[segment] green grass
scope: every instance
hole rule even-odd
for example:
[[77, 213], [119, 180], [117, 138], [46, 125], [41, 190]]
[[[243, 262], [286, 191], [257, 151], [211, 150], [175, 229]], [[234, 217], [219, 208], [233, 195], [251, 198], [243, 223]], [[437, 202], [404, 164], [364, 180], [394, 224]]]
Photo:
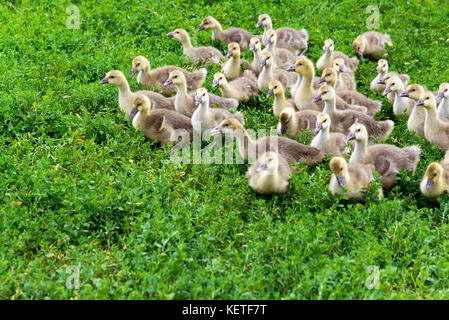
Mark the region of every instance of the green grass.
[[[305, 27], [310, 33], [308, 56], [315, 61], [321, 55], [323, 40], [332, 37], [338, 49], [352, 55], [351, 42], [360, 33], [366, 31], [365, 22], [369, 15], [365, 10], [371, 1], [248, 1], [233, 3], [210, 1], [73, 1], [80, 8], [81, 24], [79, 31], [65, 28], [67, 1], [3, 1], [0, 5], [0, 123], [0, 263], [0, 299], [93, 299], [116, 298], [157, 299], [320, 299], [449, 298], [449, 230], [447, 198], [439, 204], [428, 203], [417, 188], [428, 163], [442, 158], [441, 151], [406, 131], [406, 119], [395, 117], [387, 100], [369, 91], [369, 83], [375, 75], [375, 63], [363, 59], [356, 74], [359, 90], [370, 97], [382, 99], [384, 107], [377, 119], [394, 119], [396, 126], [387, 142], [403, 146], [419, 143], [423, 150], [416, 176], [402, 172], [400, 183], [379, 202], [358, 202], [331, 196], [326, 190], [330, 175], [327, 162], [309, 170], [302, 166], [292, 177], [288, 194], [260, 197], [249, 188], [244, 174], [248, 165], [176, 165], [169, 160], [170, 149], [148, 141], [125, 120], [118, 107], [117, 88], [97, 85], [109, 69], [119, 69], [129, 74], [133, 57], [140, 54], [148, 57], [154, 67], [173, 64], [192, 69], [184, 57], [179, 43], [164, 34], [180, 26], [190, 32], [194, 45], [222, 45], [211, 41], [209, 32], [195, 32], [204, 16], [213, 15], [225, 26], [241, 26], [255, 33], [258, 13], [268, 12], [277, 26]], [[388, 50], [391, 69], [411, 75], [411, 80], [435, 90], [440, 83], [448, 80], [448, 1], [380, 1], [380, 30], [391, 34], [395, 46]], [[276, 124], [269, 101], [262, 97], [242, 107], [249, 128], [268, 128]], [[67, 266], [80, 266], [80, 290], [66, 289]], [[380, 288], [371, 291], [364, 285], [370, 274], [365, 271], [372, 264], [380, 270]], [[217, 67], [209, 66], [206, 87], [211, 91], [212, 76]], [[133, 89], [139, 88], [134, 78], [130, 83]]]

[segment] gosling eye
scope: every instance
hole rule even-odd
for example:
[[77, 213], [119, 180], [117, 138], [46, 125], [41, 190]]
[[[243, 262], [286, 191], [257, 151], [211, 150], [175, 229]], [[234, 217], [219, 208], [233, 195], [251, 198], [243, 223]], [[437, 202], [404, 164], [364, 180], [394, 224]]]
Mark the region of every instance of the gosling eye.
[[140, 66], [140, 62], [136, 64], [138, 65], [136, 66]]
[[175, 75], [174, 78], [177, 78], [179, 76]]
[[435, 177], [437, 174], [438, 173], [434, 173], [433, 176]]
[[143, 104], [139, 102], [137, 105], [137, 106], [141, 106]]
[[219, 80], [223, 80], [223, 77], [220, 77]]
[[396, 83], [392, 83], [393, 87], [395, 84]]
[[265, 58], [268, 60], [271, 58], [269, 57]]
[[324, 91], [323, 94], [327, 94], [327, 91]]
[[206, 25], [209, 23], [207, 22], [203, 23]]
[[361, 130], [362, 129], [358, 129], [357, 132], [360, 132]]
[[426, 97], [426, 100], [429, 100], [430, 98], [431, 97]]
[[179, 34], [179, 31], [174, 32], [177, 34]]
[[114, 76], [110, 76], [111, 77], [108, 77], [112, 79], [116, 77]]
[[279, 87], [275, 86], [274, 89], [277, 89]]
[[329, 73], [327, 74], [326, 75], [326, 76], [330, 76], [332, 74]]
[[205, 93], [204, 92], [202, 96], [205, 97]]
[[230, 125], [226, 123], [224, 126], [227, 127]]
[[447, 89], [445, 90], [443, 91], [446, 92], [449, 90]]
[[267, 18], [263, 18], [262, 21], [265, 21], [266, 19]]
[[301, 66], [304, 64], [300, 63], [297, 65]]
[[327, 121], [327, 119], [323, 120], [323, 123], [326, 123]]
[[414, 92], [417, 90], [415, 89], [410, 90], [413, 92]]
[[271, 162], [273, 160], [271, 158], [267, 161]]

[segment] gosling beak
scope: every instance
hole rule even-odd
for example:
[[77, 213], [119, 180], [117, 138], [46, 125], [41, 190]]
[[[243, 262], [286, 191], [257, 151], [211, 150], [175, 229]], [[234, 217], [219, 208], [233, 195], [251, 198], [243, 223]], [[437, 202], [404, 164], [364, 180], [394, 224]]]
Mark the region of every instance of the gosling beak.
[[358, 54], [359, 58], [362, 59], [363, 57], [363, 52], [359, 51]]
[[109, 77], [106, 77], [102, 79], [99, 83], [100, 84], [105, 84], [109, 83], [108, 78]]
[[196, 96], [195, 99], [195, 106], [197, 106], [202, 103], [202, 99], [201, 96]]
[[383, 78], [379, 78], [377, 82], [377, 84], [385, 84], [385, 79]]
[[330, 52], [330, 48], [326, 46], [325, 45], [324, 52], [326, 54], [328, 54]]
[[438, 100], [440, 101], [444, 99], [444, 93], [445, 92], [439, 91], [437, 97]]
[[218, 79], [214, 79], [212, 85], [213, 87], [217, 87], [219, 84], [219, 83]]
[[281, 135], [284, 135], [287, 131], [288, 127], [282, 124], [281, 123], [280, 130]]
[[325, 82], [325, 76], [321, 76], [319, 79], [318, 83], [321, 84]]
[[228, 50], [227, 53], [226, 57], [227, 56], [228, 57], [232, 56], [232, 50]]
[[130, 115], [129, 115], [132, 120], [137, 113], [138, 113], [138, 109], [135, 107], [134, 106], [130, 112]]
[[255, 45], [252, 43], [250, 43], [249, 49], [251, 50], [255, 50]]
[[401, 97], [409, 97], [409, 92], [410, 91], [406, 90], [402, 92], [398, 95]]
[[378, 73], [382, 73], [382, 67], [378, 67], [377, 70]]
[[389, 86], [386, 86], [385, 90], [383, 92], [383, 96], [385, 96], [393, 91], [391, 89]]
[[272, 96], [274, 92], [273, 93], [273, 89], [268, 89], [268, 91], [266, 97], [268, 98]]
[[132, 78], [138, 71], [136, 67], [132, 67], [132, 69], [130, 75]]
[[426, 189], [430, 189], [431, 187], [434, 183], [433, 179], [432, 178], [428, 178], [427, 181], [426, 185]]
[[337, 178], [338, 185], [342, 188], [344, 187], [344, 176], [340, 175], [339, 175], [335, 178]]
[[313, 103], [314, 101], [314, 103], [322, 101], [322, 99], [321, 94], [317, 94], [312, 100]]
[[424, 104], [424, 100], [425, 99], [421, 98], [416, 102], [415, 106], [423, 106]]
[[221, 133], [219, 134], [223, 133], [223, 128], [219, 125], [217, 126], [211, 130], [211, 134], [212, 134]]
[[317, 133], [322, 130], [323, 127], [321, 122], [316, 122], [316, 126], [315, 131]]
[[345, 139], [345, 143], [347, 143], [347, 142], [352, 140], [355, 139], [355, 132], [351, 131], [350, 131]]
[[174, 32], [170, 32], [166, 35], [169, 37], [174, 38]]
[[267, 169], [267, 163], [264, 161], [260, 161], [257, 167], [256, 166], [256, 171], [259, 172]]
[[292, 65], [290, 66], [285, 70], [290, 71], [296, 71], [296, 65]]
[[262, 59], [260, 63], [260, 67], [264, 67], [266, 64], [266, 59]]
[[172, 78], [168, 77], [170, 78], [167, 78], [167, 79], [164, 83], [163, 85], [166, 86], [173, 84], [173, 82]]
[[339, 71], [342, 72], [346, 72], [346, 67], [344, 65], [340, 65], [342, 66], [339, 66]]
[[258, 28], [262, 26], [262, 22], [263, 21], [259, 20], [256, 25], [256, 28]]
[[266, 38], [264, 41], [264, 45], [267, 46], [270, 42], [270, 38]]
[[197, 32], [204, 30], [205, 28], [203, 24], [201, 24], [197, 30]]

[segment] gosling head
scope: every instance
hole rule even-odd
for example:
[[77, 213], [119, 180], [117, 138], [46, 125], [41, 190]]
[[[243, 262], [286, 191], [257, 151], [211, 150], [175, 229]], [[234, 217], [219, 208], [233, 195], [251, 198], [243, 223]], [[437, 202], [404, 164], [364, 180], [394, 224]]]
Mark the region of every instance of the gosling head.
[[144, 57], [142, 56], [138, 56], [134, 58], [132, 62], [132, 68], [130, 76], [133, 77], [136, 73], [141, 71], [143, 70], [150, 69], [150, 64], [148, 60]]
[[280, 114], [279, 118], [280, 128], [280, 132], [281, 134], [285, 134], [289, 126], [295, 115], [295, 111], [293, 108], [287, 107], [289, 108], [285, 108]]
[[213, 134], [218, 133], [223, 134], [229, 134], [234, 135], [238, 132], [239, 132], [243, 133], [245, 129], [241, 123], [235, 118], [228, 118], [224, 120], [223, 120], [219, 125], [212, 129], [211, 133]]
[[353, 42], [352, 47], [353, 45], [353, 50], [357, 53], [360, 58], [363, 58], [364, 53], [366, 45], [366, 39], [363, 37], [357, 37]]
[[256, 37], [254, 37], [250, 39], [249, 49], [252, 51], [260, 51], [261, 49], [261, 44], [260, 40]]
[[385, 96], [390, 93], [393, 92], [402, 92], [403, 88], [401, 81], [397, 76], [393, 76], [386, 81], [386, 86], [383, 92], [383, 96]]
[[346, 68], [344, 60], [342, 58], [338, 58], [334, 60], [333, 65], [334, 69], [338, 72], [346, 72]]
[[380, 59], [378, 62], [377, 71], [380, 75], [380, 73], [384, 74], [388, 72], [388, 64], [387, 60], [383, 59]]
[[332, 86], [334, 85], [337, 80], [337, 71], [333, 68], [328, 67], [330, 68], [325, 68], [322, 73], [322, 75], [319, 79], [319, 83], [322, 84], [322, 83], [326, 83]]
[[441, 176], [442, 176], [443, 170], [442, 166], [438, 163], [437, 162], [433, 162], [428, 166], [425, 175], [426, 179], [427, 177], [426, 185], [426, 189], [430, 189], [434, 184], [434, 183], [439, 181]]
[[440, 100], [444, 99], [445, 98], [449, 97], [449, 83], [442, 83], [439, 87], [439, 89], [437, 99]]
[[229, 44], [228, 45], [227, 57], [236, 57], [234, 58], [240, 57], [240, 48], [238, 43], [234, 42], [233, 42]]
[[180, 86], [186, 83], [186, 80], [184, 75], [181, 71], [175, 70], [171, 72], [170, 72], [169, 76], [165, 82], [164, 81], [164, 86], [172, 85], [172, 84], [176, 86]]
[[314, 76], [314, 67], [312, 62], [308, 59], [304, 57], [302, 57], [297, 60], [295, 64], [287, 68], [287, 71], [294, 71], [298, 73], [303, 76]]
[[198, 31], [213, 29], [217, 28], [219, 25], [218, 21], [214, 18], [212, 16], [208, 16], [202, 20], [202, 22], [197, 31], [200, 32]]
[[214, 74], [214, 77], [212, 85], [213, 87], [217, 87], [217, 86], [221, 87], [227, 83], [227, 80], [224, 74], [219, 72], [218, 72]]
[[122, 72], [118, 70], [111, 70], [113, 71], [108, 72], [105, 78], [104, 78], [98, 83], [103, 84], [113, 84], [111, 85], [119, 86], [126, 82], [126, 79]]
[[328, 39], [326, 40], [325, 40], [323, 49], [325, 53], [325, 54], [332, 53], [334, 50], [334, 43], [332, 39]]
[[324, 85], [319, 88], [318, 93], [312, 100], [312, 102], [316, 103], [322, 101], [330, 101], [334, 99], [335, 99], [335, 91], [331, 86], [327, 85]]
[[133, 103], [133, 108], [132, 108], [130, 113], [130, 117], [133, 118], [138, 112], [147, 113], [152, 110], [152, 105], [150, 99], [146, 96], [142, 94], [139, 95], [134, 98]]
[[345, 179], [345, 177], [347, 173], [347, 164], [344, 158], [340, 157], [335, 157], [333, 158], [332, 158], [329, 164], [331, 171], [335, 176], [337, 180], [338, 185], [342, 188], [344, 187]]
[[183, 29], [175, 29], [175, 30], [167, 34], [167, 36], [175, 39], [181, 42], [185, 42], [189, 37], [187, 31]]
[[425, 91], [421, 96], [417, 102], [416, 102], [415, 106], [422, 106], [427, 109], [436, 108], [436, 101], [435, 97], [433, 93], [429, 91]]
[[262, 67], [262, 68], [266, 66], [272, 66], [273, 60], [273, 54], [270, 52], [267, 51], [262, 54], [262, 59], [260, 63], [260, 67]]
[[209, 96], [207, 90], [208, 89], [202, 88], [198, 88], [195, 95], [195, 106], [199, 106], [201, 104], [208, 104], [209, 102]]
[[267, 151], [269, 152], [266, 152], [258, 159], [257, 164], [256, 171], [259, 172], [265, 171], [269, 172], [273, 172], [277, 170], [279, 165], [279, 161], [278, 154], [274, 152], [270, 151]]
[[280, 81], [276, 80], [272, 80], [274, 81], [270, 81], [268, 88], [267, 97], [268, 98], [273, 95], [277, 96], [284, 95], [284, 90], [283, 86]]
[[387, 72], [384, 76], [379, 78], [377, 82], [377, 84], [381, 84], [385, 85], [388, 80], [392, 77], [396, 76], [397, 74], [394, 72]]
[[270, 44], [274, 43], [278, 40], [277, 39], [276, 31], [272, 29], [271, 29], [266, 32], [265, 42], [264, 40], [264, 45], [266, 46]]
[[321, 130], [326, 131], [329, 127], [330, 129], [330, 121], [331, 123], [330, 116], [326, 113], [321, 113], [317, 115], [315, 131], [317, 133], [321, 131]]
[[410, 84], [406, 89], [406, 90], [400, 93], [400, 97], [407, 97], [416, 101], [418, 101], [420, 97], [424, 92], [424, 88], [421, 85], [417, 84]]
[[259, 15], [257, 24], [256, 25], [257, 28], [263, 26], [267, 26], [271, 24], [271, 19], [268, 14], [263, 14]]
[[345, 140], [345, 142], [347, 142], [351, 140], [362, 141], [366, 141], [368, 138], [368, 133], [365, 126], [362, 124], [358, 123], [354, 123], [350, 128], [349, 132]]

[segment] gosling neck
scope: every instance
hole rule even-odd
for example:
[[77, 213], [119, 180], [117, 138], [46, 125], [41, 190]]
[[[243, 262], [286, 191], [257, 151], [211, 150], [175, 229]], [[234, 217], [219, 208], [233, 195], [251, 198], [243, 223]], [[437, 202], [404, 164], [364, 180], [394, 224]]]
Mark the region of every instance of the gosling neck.
[[323, 112], [328, 114], [331, 115], [335, 112], [336, 108], [336, 97], [334, 96], [329, 100], [325, 100], [324, 103], [324, 107]]
[[298, 90], [300, 92], [303, 94], [308, 95], [314, 95], [313, 84], [313, 76], [314, 72], [312, 72], [312, 75], [311, 75], [307, 73], [306, 74], [300, 75], [302, 79], [301, 80]]
[[184, 54], [189, 55], [190, 55], [193, 49], [193, 47], [191, 43], [190, 37], [188, 36], [182, 41], [181, 42], [183, 46], [183, 50]]
[[350, 159], [350, 162], [354, 163], [364, 163], [366, 157], [368, 145], [368, 143], [367, 139], [362, 139], [360, 140], [356, 140], [355, 142], [355, 146], [354, 151]]
[[253, 140], [249, 135], [245, 128], [239, 130], [239, 132], [235, 134], [235, 138], [236, 138], [239, 150], [240, 153], [243, 159], [247, 159], [249, 151], [250, 149], [252, 153], [256, 152], [256, 144]]
[[449, 97], [444, 97], [441, 101], [438, 107], [437, 114], [438, 117], [442, 117], [449, 118]]
[[217, 21], [216, 20], [216, 24], [212, 29], [212, 39], [215, 40], [220, 38], [223, 30], [221, 24]]
[[425, 131], [433, 132], [436, 131], [439, 126], [437, 115], [436, 106], [434, 105], [424, 109], [426, 109], [425, 127]]
[[189, 98], [186, 82], [181, 83], [183, 84], [179, 84], [175, 85], [177, 89], [177, 92], [175, 98], [175, 109], [179, 112], [184, 113], [179, 110], [184, 109], [187, 105], [191, 105], [188, 103], [190, 99]]

